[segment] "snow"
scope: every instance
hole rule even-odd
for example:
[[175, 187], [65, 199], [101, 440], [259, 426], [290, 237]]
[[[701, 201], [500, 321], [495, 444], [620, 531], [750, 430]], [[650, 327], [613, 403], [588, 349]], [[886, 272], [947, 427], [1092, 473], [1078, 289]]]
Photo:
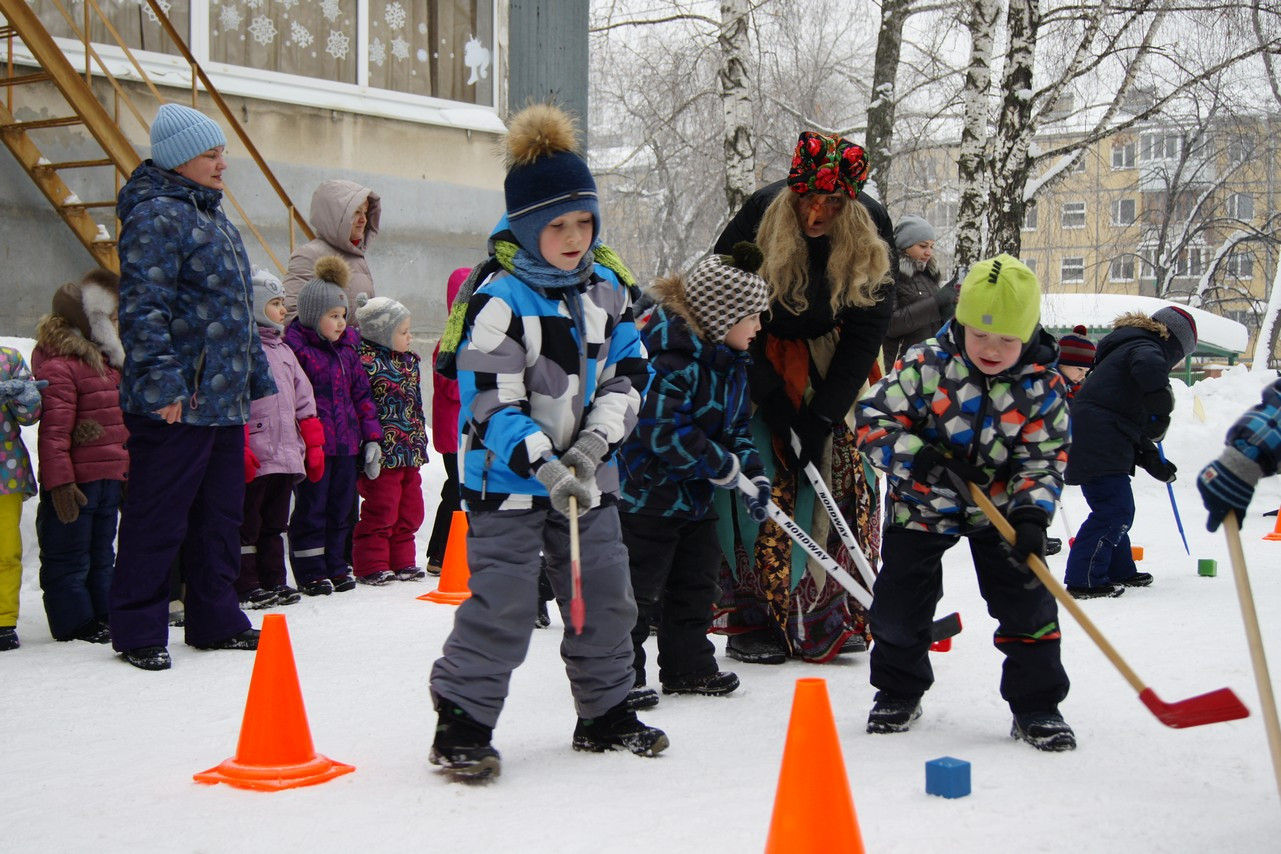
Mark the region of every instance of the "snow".
[[[1074, 622], [1064, 614], [1064, 659], [1074, 686], [1062, 709], [1081, 741], [1075, 753], [1043, 754], [1008, 738], [1009, 715], [997, 691], [1001, 657], [990, 645], [992, 629], [962, 547], [946, 555], [947, 590], [938, 613], [960, 610], [966, 625], [950, 653], [932, 656], [938, 682], [924, 700], [924, 715], [908, 734], [872, 736], [863, 731], [872, 696], [865, 655], [848, 656], [831, 665], [750, 666], [722, 660], [742, 677], [742, 688], [726, 698], [667, 697], [642, 719], [667, 730], [673, 746], [657, 759], [575, 753], [568, 746], [575, 718], [558, 652], [558, 629], [535, 631], [527, 661], [517, 672], [494, 742], [503, 754], [503, 776], [490, 786], [468, 787], [443, 781], [426, 763], [434, 722], [427, 687], [428, 670], [451, 626], [453, 608], [415, 600], [431, 583], [359, 589], [284, 608], [316, 750], [358, 770], [321, 786], [268, 794], [195, 784], [190, 776], [234, 755], [253, 658], [240, 652], [199, 652], [183, 645], [181, 629], [171, 633], [172, 671], [146, 674], [115, 659], [108, 648], [49, 639], [40, 600], [33, 503], [27, 503], [21, 527], [26, 548], [19, 650], [0, 654], [6, 701], [0, 800], [4, 805], [5, 851], [371, 851], [688, 852], [761, 851], [767, 836], [796, 678], [826, 678], [863, 840], [872, 852], [1258, 852], [1275, 849], [1281, 814], [1224, 538], [1206, 532], [1193, 474], [1219, 450], [1226, 428], [1259, 394], [1268, 377], [1237, 368], [1190, 388], [1175, 379], [1177, 410], [1165, 449], [1182, 474], [1174, 487], [1193, 554], [1183, 553], [1163, 486], [1142, 474], [1134, 480], [1140, 511], [1133, 534], [1155, 586], [1081, 604], [1128, 664], [1168, 703], [1230, 686], [1255, 714], [1244, 720], [1179, 730], [1162, 726]], [[1281, 504], [1281, 478], [1262, 482], [1245, 526], [1244, 546], [1273, 673], [1281, 669], [1281, 544], [1261, 540], [1274, 522], [1260, 514]], [[951, 801], [924, 794], [924, 763], [943, 755], [973, 763], [973, 794]], [[423, 472], [430, 521], [443, 472], [435, 458]], [[1078, 525], [1087, 513], [1079, 489], [1068, 489], [1065, 515]], [[1197, 557], [1218, 559], [1218, 578], [1197, 577]], [[29, 354], [30, 339], [1, 339]], [[1066, 554], [1048, 560], [1061, 573]], [[431, 521], [418, 535], [424, 548]]]
[[1070, 328], [1078, 324], [1083, 324], [1093, 329], [1110, 328], [1117, 317], [1128, 312], [1140, 312], [1149, 315], [1166, 306], [1174, 305], [1190, 313], [1196, 322], [1199, 341], [1236, 353], [1244, 352], [1250, 334], [1243, 324], [1201, 309], [1159, 298], [1125, 294], [1079, 293], [1047, 293], [1042, 296], [1042, 325], [1054, 328]]

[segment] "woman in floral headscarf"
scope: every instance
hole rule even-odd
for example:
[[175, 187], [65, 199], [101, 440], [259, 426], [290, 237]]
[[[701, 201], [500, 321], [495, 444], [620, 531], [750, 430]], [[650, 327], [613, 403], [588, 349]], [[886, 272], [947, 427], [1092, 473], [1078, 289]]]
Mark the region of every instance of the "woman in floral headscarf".
[[[880, 528], [874, 473], [864, 466], [845, 418], [873, 370], [893, 308], [887, 275], [894, 229], [883, 206], [861, 191], [869, 170], [863, 148], [841, 138], [803, 131], [797, 145], [788, 178], [758, 190], [725, 228], [714, 251], [727, 254], [738, 240], [756, 241], [765, 255], [760, 273], [770, 285], [771, 306], [752, 345], [751, 396], [757, 408], [753, 428], [760, 448], [773, 448], [770, 468], [775, 501], [785, 513], [797, 519], [846, 567], [854, 566], [802, 472], [804, 463], [813, 461], [832, 490], [838, 506], [871, 563], [876, 563]], [[804, 555], [772, 521], [758, 526], [727, 503], [721, 512], [722, 538], [728, 563], [718, 628], [730, 636], [727, 646], [729, 657], [752, 663], [781, 663], [791, 656], [824, 663], [841, 652], [866, 649], [865, 617], [845, 591], [813, 562], [808, 573]], [[792, 452], [789, 437], [794, 431], [801, 441], [800, 458]]]

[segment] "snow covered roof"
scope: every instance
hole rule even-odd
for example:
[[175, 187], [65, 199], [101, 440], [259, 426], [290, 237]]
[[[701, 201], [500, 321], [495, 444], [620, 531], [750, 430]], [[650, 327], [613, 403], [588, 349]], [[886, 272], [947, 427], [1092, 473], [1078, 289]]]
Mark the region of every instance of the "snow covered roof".
[[1207, 311], [1158, 298], [1123, 294], [1069, 293], [1049, 293], [1042, 296], [1042, 325], [1048, 328], [1070, 329], [1079, 323], [1092, 329], [1111, 328], [1115, 319], [1124, 313], [1137, 311], [1149, 315], [1166, 306], [1175, 305], [1189, 312], [1196, 322], [1199, 342], [1232, 353], [1240, 353], [1246, 350], [1249, 334], [1243, 324]]

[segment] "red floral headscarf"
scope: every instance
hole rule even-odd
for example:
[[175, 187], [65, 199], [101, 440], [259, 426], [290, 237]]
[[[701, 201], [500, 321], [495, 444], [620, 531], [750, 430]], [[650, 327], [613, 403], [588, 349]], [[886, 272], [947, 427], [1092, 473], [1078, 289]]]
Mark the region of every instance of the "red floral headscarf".
[[864, 148], [840, 137], [832, 137], [809, 131], [800, 133], [787, 181], [793, 191], [802, 194], [809, 192], [833, 193], [839, 190], [854, 198], [868, 179], [868, 165]]

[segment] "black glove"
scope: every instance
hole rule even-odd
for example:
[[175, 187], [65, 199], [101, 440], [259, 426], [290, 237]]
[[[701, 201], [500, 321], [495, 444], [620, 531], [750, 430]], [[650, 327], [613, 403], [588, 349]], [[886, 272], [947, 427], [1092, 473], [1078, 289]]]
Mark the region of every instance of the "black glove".
[[1149, 446], [1140, 450], [1137, 457], [1138, 465], [1159, 481], [1165, 483], [1173, 483], [1176, 479], [1177, 467], [1168, 460], [1163, 460], [1159, 451], [1155, 446]]
[[1012, 514], [1010, 521], [1015, 531], [1015, 542], [1009, 546], [1011, 554], [1018, 567], [1026, 569], [1027, 558], [1034, 554], [1043, 561], [1046, 556], [1048, 519], [1044, 513], [1034, 509], [1023, 509]]
[[816, 462], [822, 458], [827, 442], [832, 436], [833, 428], [832, 422], [812, 409], [809, 405], [803, 404], [797, 414], [794, 429], [800, 442], [801, 452], [798, 462], [801, 468], [811, 462]]
[[940, 311], [945, 311], [954, 306], [958, 298], [958, 294], [956, 290], [951, 287], [944, 286], [939, 288], [934, 294], [933, 298]]
[[979, 467], [959, 459], [948, 456], [934, 446], [925, 444], [912, 461], [911, 470], [913, 480], [927, 486], [942, 486], [953, 490], [964, 497], [969, 495], [968, 483], [984, 486], [991, 482], [988, 473]]

